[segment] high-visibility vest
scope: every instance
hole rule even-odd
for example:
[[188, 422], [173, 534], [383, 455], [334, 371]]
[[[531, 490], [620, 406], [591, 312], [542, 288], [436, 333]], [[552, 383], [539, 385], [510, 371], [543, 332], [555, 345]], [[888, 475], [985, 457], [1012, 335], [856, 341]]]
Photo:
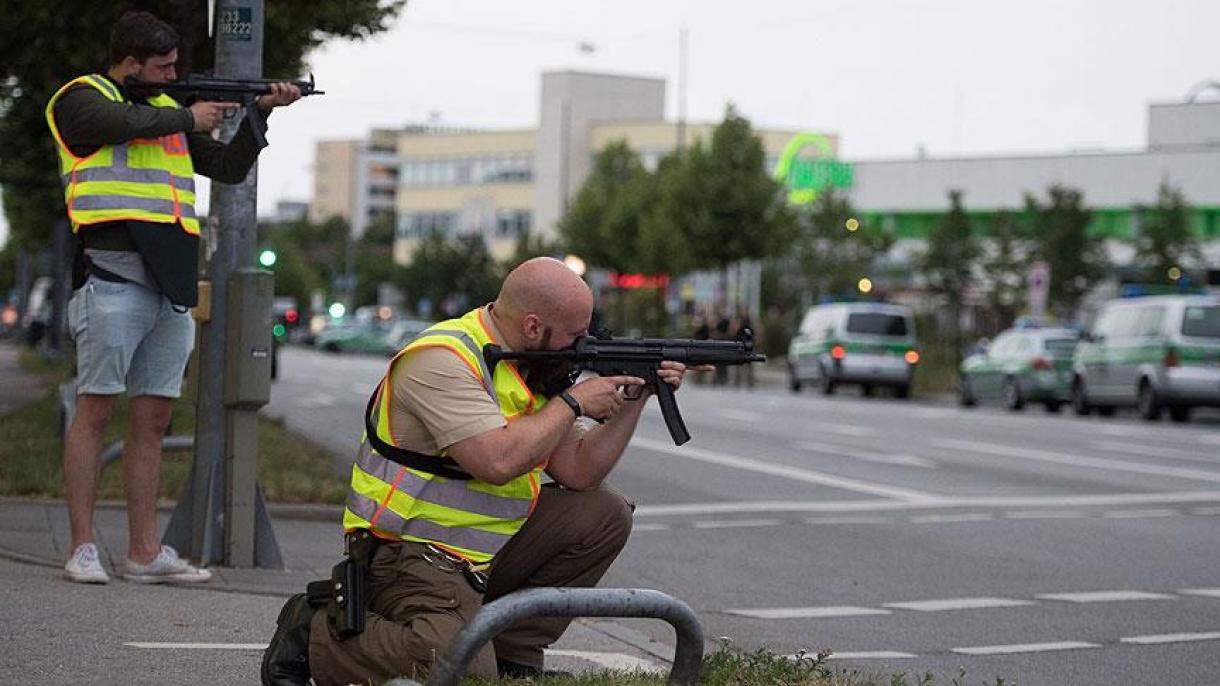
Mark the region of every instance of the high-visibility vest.
[[[68, 215], [75, 233], [80, 227], [98, 223], [129, 220], [180, 225], [188, 234], [199, 235], [199, 223], [194, 209], [195, 196], [194, 172], [186, 134], [180, 132], [153, 139], [136, 139], [113, 145], [104, 145], [88, 156], [78, 158], [65, 143], [55, 122], [54, 107], [63, 93], [76, 84], [85, 84], [97, 89], [113, 102], [127, 102], [117, 87], [101, 75], [92, 74], [79, 77], [67, 83], [56, 92], [47, 105], [46, 118], [57, 147]], [[171, 96], [161, 94], [147, 99], [146, 103], [155, 107], [176, 108], [181, 107]]]
[[[478, 564], [489, 562], [504, 544], [523, 526], [538, 500], [541, 469], [536, 468], [500, 486], [472, 478], [449, 478], [432, 470], [410, 468], [381, 455], [369, 440], [368, 430], [353, 468], [343, 523], [346, 530], [368, 529], [381, 538], [430, 543]], [[457, 356], [480, 382], [507, 421], [539, 411], [548, 400], [534, 395], [512, 364], [500, 364], [490, 371], [482, 354], [483, 346], [495, 342], [485, 318], [490, 316], [485, 308], [476, 309], [461, 317], [437, 323], [420, 334], [393, 358], [371, 401], [368, 421], [380, 442], [399, 450], [390, 428], [391, 372], [401, 358], [423, 348], [444, 348]], [[448, 469], [461, 470], [459, 465], [442, 453], [438, 456], [416, 456], [448, 465]]]

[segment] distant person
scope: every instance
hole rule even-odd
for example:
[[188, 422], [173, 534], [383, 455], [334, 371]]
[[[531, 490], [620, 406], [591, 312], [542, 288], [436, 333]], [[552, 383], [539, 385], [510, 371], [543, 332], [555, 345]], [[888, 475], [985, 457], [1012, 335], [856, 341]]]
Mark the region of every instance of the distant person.
[[[739, 309], [730, 326], [730, 336], [734, 339], [741, 339], [748, 332], [752, 338], [755, 332], [748, 310], [744, 309]], [[755, 383], [753, 365], [740, 365], [732, 370], [734, 385], [753, 388]]]
[[[46, 107], [47, 121], [57, 149], [67, 208], [77, 246], [68, 319], [77, 350], [77, 403], [64, 451], [64, 475], [73, 553], [65, 566], [65, 576], [75, 582], [106, 583], [109, 579], [93, 540], [93, 513], [99, 469], [98, 461], [106, 425], [121, 392], [130, 395], [130, 421], [123, 458], [123, 483], [128, 506], [129, 544], [123, 576], [138, 583], [204, 582], [212, 573], [186, 563], [172, 547], [158, 545], [155, 505], [160, 483], [161, 443], [194, 341], [194, 324], [188, 309], [197, 303], [196, 285], [199, 223], [194, 211], [196, 172], [222, 183], [240, 183], [260, 152], [246, 123], [228, 146], [213, 139], [209, 133], [219, 125], [226, 105], [200, 101], [186, 108], [155, 88], [128, 86], [127, 78], [157, 85], [176, 80], [179, 37], [171, 27], [148, 12], [127, 12], [112, 26], [108, 71], [75, 77], [55, 93]], [[266, 112], [299, 99], [298, 87], [277, 83], [256, 105]]]
[[[567, 364], [548, 362], [501, 362], [490, 369], [482, 352], [487, 343], [518, 351], [563, 350], [590, 331], [593, 296], [586, 283], [560, 261], [543, 257], [524, 262], [506, 277], [496, 301], [430, 327], [401, 351], [375, 391], [365, 419], [367, 441], [353, 468], [343, 521], [350, 541], [376, 542], [367, 577], [365, 627], [362, 633], [340, 638], [330, 611], [312, 609], [304, 593], [287, 601], [263, 661], [263, 684], [319, 684], [378, 683], [396, 676], [418, 678], [427, 673], [484, 603], [528, 587], [594, 587], [625, 545], [632, 526], [632, 503], [603, 481], [619, 461], [636, 428], [650, 390], [636, 402], [624, 402], [623, 387], [643, 385], [644, 379], [628, 376], [592, 377], [573, 385]], [[572, 619], [565, 617], [536, 617], [518, 622], [480, 650], [471, 663], [472, 674], [482, 678], [538, 676], [543, 670], [544, 649], [560, 637]], [[662, 362], [657, 373], [663, 383], [679, 388], [686, 368], [678, 362]], [[590, 429], [578, 419], [584, 416], [603, 423]], [[542, 484], [543, 471], [554, 481]]]
[[[712, 338], [716, 340], [732, 340], [732, 322], [727, 313], [727, 310], [721, 309], [721, 315], [717, 320], [712, 333]], [[717, 366], [713, 374], [713, 385], [725, 385], [728, 380], [728, 369], [724, 366]]]

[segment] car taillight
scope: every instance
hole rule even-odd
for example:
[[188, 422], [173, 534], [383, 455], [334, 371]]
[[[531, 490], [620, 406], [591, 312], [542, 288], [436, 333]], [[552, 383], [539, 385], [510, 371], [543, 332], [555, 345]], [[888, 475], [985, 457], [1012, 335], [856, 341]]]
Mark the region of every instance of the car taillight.
[[840, 345], [836, 345], [831, 348], [830, 354], [832, 358], [836, 360], [841, 360], [845, 358], [846, 351], [844, 347]]
[[1040, 357], [1032, 359], [1031, 365], [1034, 370], [1048, 370], [1053, 367], [1052, 363], [1048, 359]]
[[1164, 367], [1175, 367], [1179, 365], [1180, 361], [1177, 352], [1174, 348], [1171, 347], [1166, 349], [1164, 360]]
[[914, 365], [918, 363], [920, 359], [920, 355], [918, 351], [914, 350], [908, 350], [904, 356], [905, 361], [910, 365]]

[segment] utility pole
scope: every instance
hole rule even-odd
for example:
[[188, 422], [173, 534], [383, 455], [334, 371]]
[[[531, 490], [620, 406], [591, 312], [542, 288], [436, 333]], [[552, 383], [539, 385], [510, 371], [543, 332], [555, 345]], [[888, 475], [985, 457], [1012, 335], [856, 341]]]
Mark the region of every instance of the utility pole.
[[679, 58], [678, 85], [677, 83], [678, 97], [677, 148], [679, 150], [683, 149], [686, 143], [686, 97], [687, 75], [688, 33], [686, 28], [682, 27], [680, 31], [679, 48], [680, 53]]
[[[200, 310], [207, 313], [200, 321], [196, 361], [198, 398], [194, 463], [184, 491], [163, 540], [205, 564], [218, 562], [230, 567], [283, 567], [282, 559], [255, 475], [257, 456], [257, 409], [269, 400], [273, 280], [272, 273], [255, 268], [257, 240], [257, 163], [239, 185], [213, 183], [210, 215], [203, 242], [208, 265], [207, 278], [200, 288]], [[236, 78], [260, 78], [262, 71], [264, 0], [220, 0], [215, 8], [209, 1], [209, 17], [215, 16], [215, 76]], [[222, 121], [221, 140], [231, 141], [241, 121], [240, 111]]]

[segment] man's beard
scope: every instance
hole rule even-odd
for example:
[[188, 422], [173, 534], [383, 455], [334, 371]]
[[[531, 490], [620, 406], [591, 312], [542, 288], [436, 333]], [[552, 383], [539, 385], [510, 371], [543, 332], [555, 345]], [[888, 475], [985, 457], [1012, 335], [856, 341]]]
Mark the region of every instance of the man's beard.
[[[517, 365], [528, 388], [535, 394], [548, 398], [556, 396], [574, 385], [580, 370], [570, 361], [559, 359], [555, 360], [520, 360]], [[548, 327], [545, 331], [538, 351], [548, 351], [552, 330]]]

